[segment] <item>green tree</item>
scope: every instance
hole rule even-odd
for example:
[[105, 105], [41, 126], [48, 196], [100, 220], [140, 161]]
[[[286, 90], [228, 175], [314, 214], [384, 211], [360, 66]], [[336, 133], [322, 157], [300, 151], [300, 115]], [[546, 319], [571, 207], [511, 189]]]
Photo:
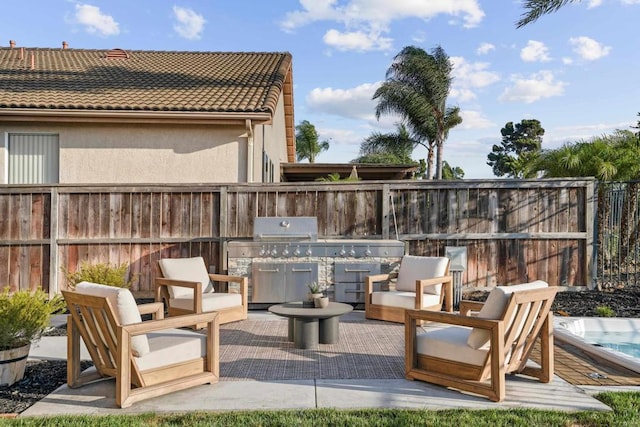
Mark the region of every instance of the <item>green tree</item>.
[[447, 161], [443, 161], [443, 179], [450, 180], [456, 180], [463, 179], [465, 174], [462, 168], [458, 167], [452, 167]]
[[501, 130], [502, 140], [500, 145], [493, 145], [491, 154], [489, 152], [487, 164], [492, 167], [494, 175], [500, 177], [505, 175], [515, 178], [530, 178], [535, 177], [536, 173], [534, 165], [537, 158], [541, 151], [542, 137], [545, 132], [538, 120], [534, 119], [524, 119], [519, 123], [508, 122]]
[[[619, 235], [615, 237], [623, 239], [629, 243], [621, 247], [622, 251], [617, 255], [618, 259], [624, 260], [628, 254], [628, 249], [633, 247], [639, 236], [640, 223], [634, 223], [631, 219], [638, 206], [638, 198], [640, 181], [640, 143], [635, 134], [628, 130], [619, 130], [612, 134], [595, 137], [590, 140], [566, 144], [556, 149], [543, 151], [536, 166], [542, 173], [544, 177], [595, 177], [603, 181], [630, 181], [619, 187], [625, 191], [624, 204], [621, 209], [622, 214]], [[612, 209], [611, 198], [605, 196], [604, 192], [605, 186], [598, 186], [598, 224], [604, 224]], [[600, 227], [597, 241], [599, 252], [605, 256], [605, 260], [611, 255], [605, 250], [604, 243], [608, 237], [604, 233], [605, 227]], [[617, 260], [608, 259], [609, 263]]]
[[535, 21], [543, 15], [553, 13], [569, 3], [576, 2], [582, 0], [525, 0], [523, 4], [525, 11], [520, 20], [516, 22], [517, 29]]
[[[635, 135], [640, 143], [640, 121], [639, 119], [636, 126], [630, 126], [634, 129], [638, 129], [638, 133], [637, 131]], [[638, 116], [640, 116], [640, 113], [638, 113]]]
[[296, 126], [296, 152], [298, 161], [308, 159], [310, 163], [314, 163], [317, 155], [324, 151], [328, 150], [329, 146], [329, 142], [325, 140], [319, 142], [319, 137], [314, 125], [305, 120]]
[[443, 146], [451, 129], [462, 122], [459, 107], [447, 107], [446, 102], [452, 82], [452, 65], [447, 55], [440, 45], [433, 49], [430, 54], [416, 46], [407, 46], [400, 51], [387, 71], [385, 81], [376, 91], [373, 98], [378, 100], [376, 115], [378, 119], [383, 114], [398, 113], [418, 143], [427, 149], [427, 178], [431, 180], [434, 152], [436, 150], [436, 178], [442, 179]]
[[603, 181], [627, 181], [640, 179], [640, 145], [636, 137], [630, 130], [618, 130], [612, 134], [595, 137], [590, 140], [565, 144], [559, 148], [551, 150], [543, 150], [538, 161], [535, 166], [538, 171], [542, 172], [544, 177], [586, 177], [591, 176]]
[[419, 142], [412, 137], [404, 124], [398, 124], [396, 133], [384, 133], [374, 132], [361, 143], [359, 157], [353, 160], [354, 163], [398, 164], [411, 164], [416, 163], [411, 159], [411, 154]]

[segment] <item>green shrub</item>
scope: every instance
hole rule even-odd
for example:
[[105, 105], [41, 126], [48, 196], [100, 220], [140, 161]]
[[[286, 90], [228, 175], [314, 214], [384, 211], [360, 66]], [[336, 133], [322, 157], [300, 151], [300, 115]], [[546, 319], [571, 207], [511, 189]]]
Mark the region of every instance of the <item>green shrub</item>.
[[21, 347], [39, 338], [45, 329], [49, 328], [51, 315], [60, 312], [66, 308], [66, 304], [60, 295], [49, 299], [47, 294], [41, 290], [33, 292], [27, 291], [18, 291], [10, 294], [8, 287], [0, 295], [0, 350], [4, 350]]
[[65, 268], [61, 268], [66, 276], [67, 285], [70, 289], [74, 289], [76, 284], [84, 281], [123, 288], [130, 288], [136, 277], [132, 277], [128, 282], [126, 279], [128, 267], [128, 263], [124, 263], [118, 266], [105, 263], [91, 264], [85, 261], [81, 265], [78, 271], [74, 272], [70, 272]]
[[605, 305], [601, 306], [596, 307], [595, 311], [597, 316], [602, 317], [615, 317], [616, 315], [615, 311], [610, 307]]

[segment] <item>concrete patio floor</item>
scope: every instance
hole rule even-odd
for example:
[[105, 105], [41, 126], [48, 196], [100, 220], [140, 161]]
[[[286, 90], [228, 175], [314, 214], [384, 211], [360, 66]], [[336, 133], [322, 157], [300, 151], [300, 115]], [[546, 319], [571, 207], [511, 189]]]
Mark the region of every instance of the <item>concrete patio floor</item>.
[[[204, 385], [137, 403], [130, 408], [120, 409], [115, 406], [115, 380], [107, 380], [87, 385], [78, 389], [70, 389], [64, 385], [20, 414], [20, 417], [71, 414], [77, 415], [88, 414], [95, 415], [143, 413], [147, 412], [172, 413], [191, 411], [215, 411], [281, 409], [338, 408], [342, 409], [363, 408], [446, 409], [491, 409], [536, 408], [549, 410], [576, 411], [589, 410], [606, 411], [611, 409], [591, 396], [603, 391], [620, 391], [633, 390], [640, 391], [640, 387], [609, 388], [573, 386], [556, 375], [550, 384], [544, 384], [523, 376], [509, 376], [507, 382], [507, 398], [498, 404], [485, 398], [468, 394], [421, 382], [401, 379], [333, 380], [320, 379], [280, 381], [222, 381], [213, 385]], [[66, 337], [43, 337], [31, 350], [30, 357], [37, 359], [66, 359]], [[250, 317], [271, 316], [262, 312], [251, 312]]]

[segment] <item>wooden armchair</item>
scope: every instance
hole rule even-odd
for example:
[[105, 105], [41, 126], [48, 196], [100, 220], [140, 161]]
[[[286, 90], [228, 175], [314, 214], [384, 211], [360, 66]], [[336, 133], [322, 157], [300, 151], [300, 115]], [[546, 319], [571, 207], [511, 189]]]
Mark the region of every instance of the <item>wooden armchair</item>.
[[[155, 301], [160, 302], [165, 302], [169, 316], [216, 311], [220, 314], [219, 319], [220, 324], [248, 319], [248, 279], [244, 277], [216, 274], [209, 274], [202, 256], [190, 258], [160, 259], [159, 264], [163, 277], [155, 279], [156, 292]], [[231, 283], [237, 284], [235, 289], [216, 289], [216, 284]], [[197, 324], [195, 328], [202, 328], [205, 324]]]
[[[219, 322], [217, 313], [206, 313], [163, 319], [163, 303], [154, 303], [138, 306], [129, 290], [105, 285], [82, 282], [72, 291], [61, 291], [69, 307], [67, 347], [68, 352], [67, 371], [68, 387], [75, 388], [99, 379], [115, 377], [116, 391], [116, 406], [124, 408], [136, 402], [198, 385], [219, 382]], [[96, 372], [80, 373], [80, 337], [82, 338], [95, 366]], [[174, 328], [188, 327], [196, 323], [207, 324], [207, 333], [203, 334]], [[142, 321], [141, 314], [155, 314], [158, 320]]]
[[[505, 374], [519, 373], [537, 378], [545, 384], [552, 380], [554, 369], [553, 344], [553, 323], [550, 309], [557, 290], [540, 281], [512, 286], [495, 287], [484, 304], [475, 302], [467, 305], [462, 301], [460, 314], [411, 310], [406, 310], [405, 333], [405, 368], [406, 378], [420, 380], [482, 395], [494, 401], [502, 401], [505, 397]], [[541, 346], [541, 366], [537, 368], [526, 364], [534, 344], [539, 337]], [[453, 325], [424, 332], [417, 328], [417, 321], [430, 321]], [[482, 307], [476, 315], [469, 316], [469, 311]]]
[[405, 309], [442, 310], [443, 304], [447, 312], [453, 311], [453, 279], [449, 272], [450, 258], [442, 257], [429, 257], [405, 255], [402, 259], [395, 288], [394, 290], [384, 291], [374, 291], [374, 283], [390, 280], [388, 274], [369, 276], [365, 278], [365, 318], [405, 323]]

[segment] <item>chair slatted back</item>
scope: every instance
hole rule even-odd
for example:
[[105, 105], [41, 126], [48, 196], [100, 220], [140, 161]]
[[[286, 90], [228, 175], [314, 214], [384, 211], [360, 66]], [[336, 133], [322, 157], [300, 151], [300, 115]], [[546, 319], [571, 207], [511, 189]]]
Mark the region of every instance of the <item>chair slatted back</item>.
[[557, 291], [555, 287], [542, 288], [512, 293], [502, 318], [506, 323], [504, 339], [505, 362], [506, 372], [514, 372], [519, 371], [524, 367], [549, 313]]
[[114, 311], [107, 298], [66, 291], [62, 291], [75, 325], [81, 336], [98, 372], [103, 376], [115, 376], [117, 367], [116, 361], [117, 347], [116, 331], [118, 324], [114, 315]]

